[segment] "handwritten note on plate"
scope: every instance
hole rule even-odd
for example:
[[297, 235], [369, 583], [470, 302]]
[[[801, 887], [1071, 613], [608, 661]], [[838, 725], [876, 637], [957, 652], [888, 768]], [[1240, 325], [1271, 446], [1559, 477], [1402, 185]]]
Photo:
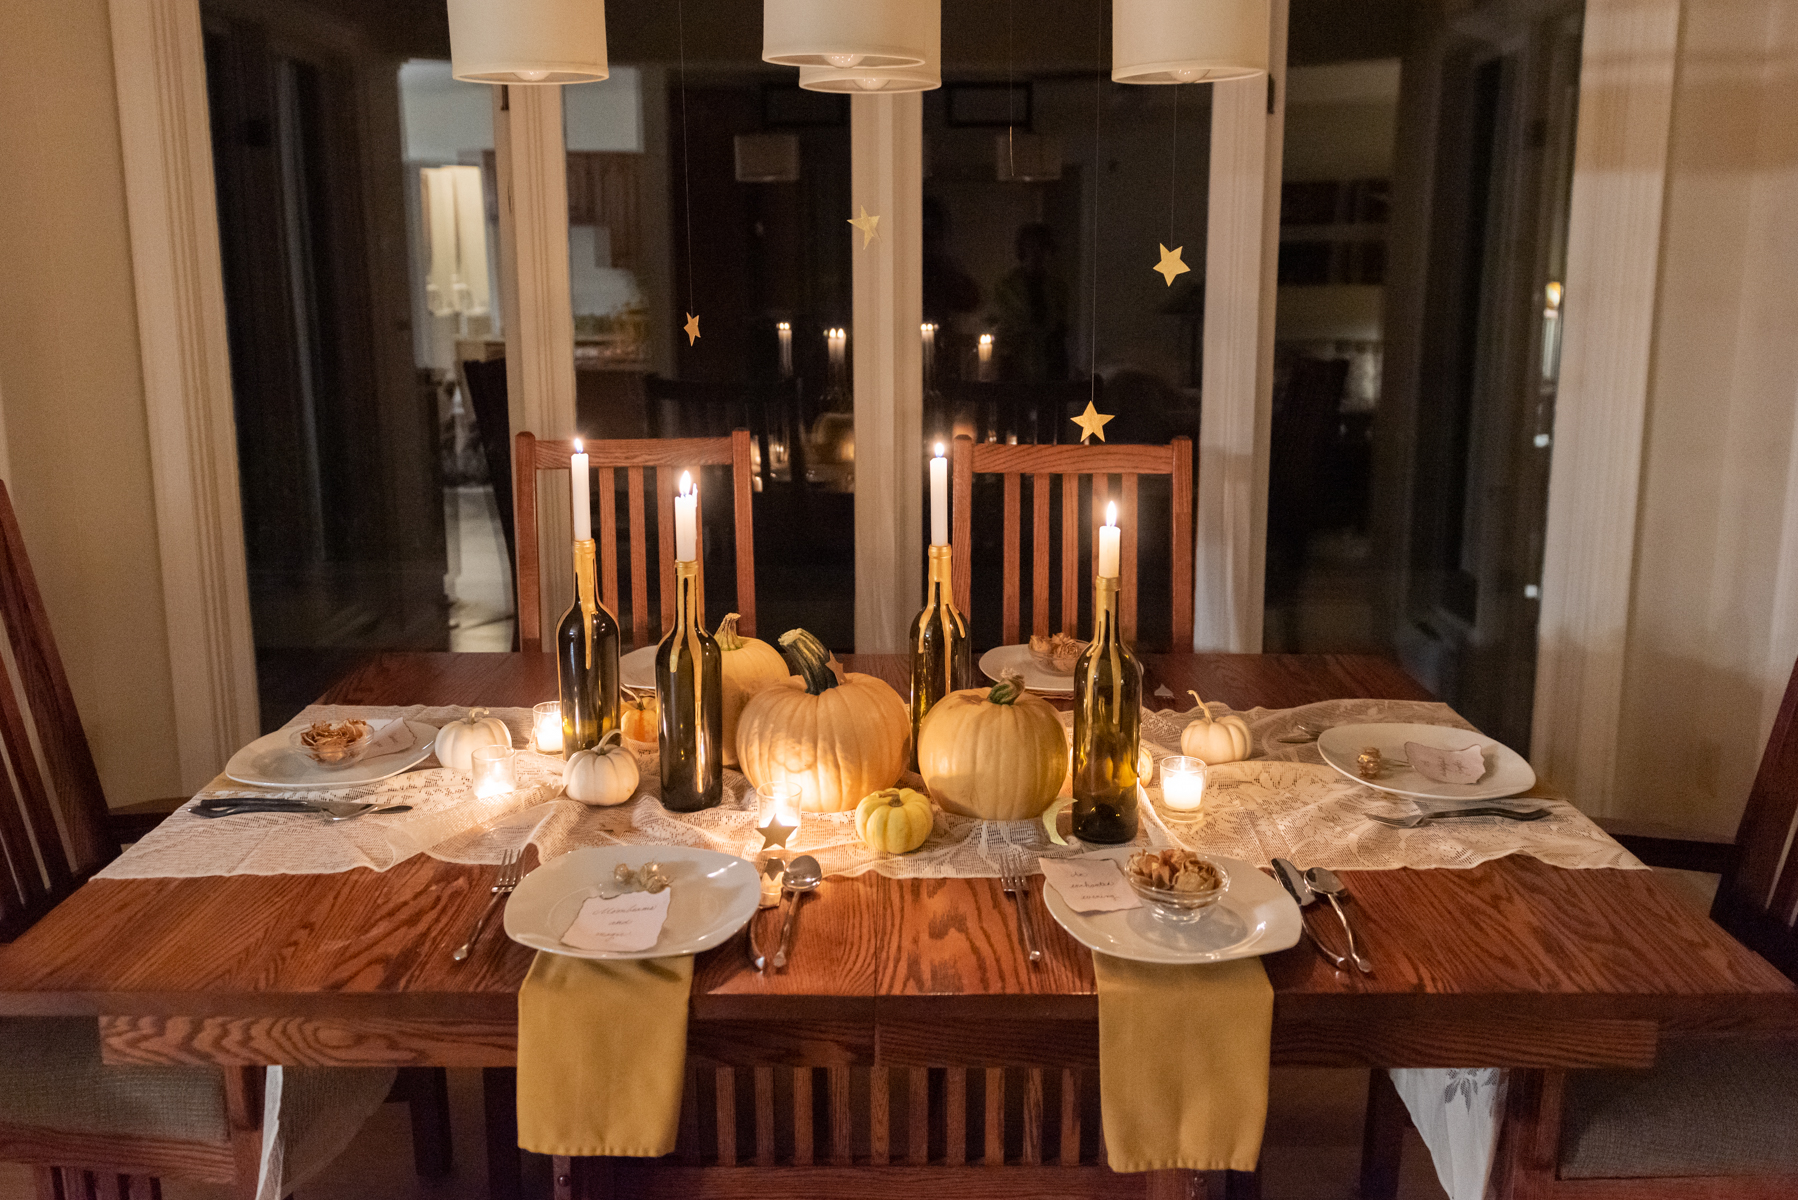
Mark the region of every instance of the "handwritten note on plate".
[[1040, 858], [1040, 867], [1047, 881], [1071, 908], [1080, 913], [1112, 911], [1141, 907], [1141, 901], [1130, 888], [1116, 862], [1110, 858], [1090, 857], [1052, 859]]
[[1486, 769], [1481, 747], [1476, 744], [1457, 750], [1444, 749], [1415, 742], [1405, 742], [1405, 748], [1408, 760], [1416, 771], [1435, 782], [1455, 784], [1475, 784], [1482, 778]]
[[576, 918], [561, 938], [564, 944], [580, 949], [598, 951], [633, 952], [649, 950], [656, 944], [667, 915], [672, 892], [664, 890], [658, 893], [629, 893], [612, 898], [590, 897], [583, 904]]

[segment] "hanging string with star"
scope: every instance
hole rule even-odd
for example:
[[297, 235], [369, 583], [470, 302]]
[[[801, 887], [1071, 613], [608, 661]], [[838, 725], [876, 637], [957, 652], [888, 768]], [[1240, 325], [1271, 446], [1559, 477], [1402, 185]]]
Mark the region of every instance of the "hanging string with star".
[[[1097, 384], [1097, 335], [1098, 317], [1097, 294], [1099, 255], [1094, 252], [1091, 277], [1091, 361], [1089, 365], [1090, 385], [1089, 402], [1083, 413], [1070, 419], [1081, 429], [1081, 443], [1085, 444], [1096, 435], [1101, 442], [1105, 440], [1104, 425], [1114, 417], [1099, 413], [1096, 408]], [[1103, 173], [1100, 169], [1101, 155], [1101, 117], [1103, 100], [1104, 66], [1104, 33], [1106, 22], [1101, 14], [1097, 29], [1096, 44], [1094, 152], [1093, 156], [1094, 198], [1093, 202], [1092, 245], [1097, 248], [1099, 231], [1099, 199]]]
[[679, 55], [679, 72], [681, 103], [683, 182], [687, 255], [687, 277], [688, 309], [683, 330], [689, 338], [689, 347], [693, 346], [700, 336], [698, 315], [689, 310], [695, 307], [691, 199], [690, 151], [688, 127], [684, 42], [684, 0], [677, 0], [677, 40]]
[[[1175, 237], [1178, 191], [1178, 106], [1181, 84], [1172, 84], [1173, 98], [1173, 110], [1170, 161], [1170, 216], [1168, 241], [1173, 242]], [[1170, 250], [1167, 245], [1158, 243], [1161, 260], [1151, 269], [1163, 275], [1167, 286], [1171, 287], [1176, 277], [1191, 270], [1182, 260], [1183, 245], [1179, 245]]]

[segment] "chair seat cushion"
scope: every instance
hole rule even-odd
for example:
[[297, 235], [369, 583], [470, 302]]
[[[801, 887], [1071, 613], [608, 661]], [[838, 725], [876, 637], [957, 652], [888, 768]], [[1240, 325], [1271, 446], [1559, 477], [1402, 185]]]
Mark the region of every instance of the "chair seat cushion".
[[1560, 1172], [1562, 1178], [1670, 1177], [1699, 1175], [1798, 1174], [1798, 1042], [1723, 1041], [1664, 1044], [1653, 1069], [1569, 1073], [1562, 1136]]
[[102, 1064], [97, 1024], [92, 1018], [0, 1018], [0, 1123], [50, 1129], [65, 1133], [130, 1137], [221, 1144], [230, 1141], [220, 1072], [202, 1067], [113, 1067]]

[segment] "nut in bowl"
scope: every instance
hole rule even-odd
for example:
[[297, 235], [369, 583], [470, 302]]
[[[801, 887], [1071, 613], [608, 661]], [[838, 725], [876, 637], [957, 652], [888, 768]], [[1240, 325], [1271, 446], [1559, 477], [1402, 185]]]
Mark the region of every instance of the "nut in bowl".
[[1172, 925], [1181, 926], [1195, 924], [1223, 897], [1229, 882], [1227, 873], [1212, 860], [1183, 849], [1169, 849], [1158, 852], [1142, 851], [1132, 854], [1126, 865], [1125, 874], [1132, 888], [1157, 920]]
[[1032, 659], [1039, 668], [1050, 673], [1060, 675], [1072, 675], [1080, 657], [1087, 647], [1088, 643], [1060, 632], [1047, 636], [1031, 635], [1028, 646]]
[[356, 719], [337, 722], [315, 722], [307, 727], [294, 730], [290, 738], [295, 749], [306, 755], [319, 765], [330, 768], [349, 767], [362, 758], [371, 740], [371, 727], [368, 722]]

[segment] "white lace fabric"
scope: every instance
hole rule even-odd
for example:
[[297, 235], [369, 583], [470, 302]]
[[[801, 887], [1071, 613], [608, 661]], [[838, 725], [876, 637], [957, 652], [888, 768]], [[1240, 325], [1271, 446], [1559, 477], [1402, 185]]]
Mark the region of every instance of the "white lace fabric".
[[[180, 810], [100, 873], [105, 879], [335, 873], [362, 867], [382, 871], [420, 852], [454, 863], [497, 863], [507, 850], [535, 844], [542, 862], [582, 846], [634, 844], [691, 846], [754, 858], [761, 850], [752, 788], [742, 774], [727, 768], [723, 804], [697, 813], [671, 813], [660, 805], [655, 752], [639, 757], [642, 782], [635, 798], [614, 808], [590, 808], [560, 796], [561, 759], [520, 750], [518, 791], [489, 801], [474, 797], [467, 774], [433, 766], [360, 787], [266, 792], [274, 795], [412, 805], [411, 812], [333, 823], [301, 814], [254, 814], [205, 819]], [[1641, 867], [1639, 862], [1563, 799], [1533, 794], [1527, 806], [1553, 808], [1550, 818], [1524, 823], [1473, 817], [1403, 831], [1366, 819], [1369, 812], [1401, 814], [1419, 811], [1416, 803], [1363, 786], [1323, 764], [1315, 743], [1288, 744], [1278, 740], [1296, 730], [1356, 722], [1404, 721], [1471, 728], [1442, 703], [1334, 700], [1293, 709], [1248, 711], [1257, 759], [1210, 769], [1203, 808], [1191, 817], [1144, 803], [1137, 844], [1157, 848], [1175, 845], [1263, 864], [1277, 856], [1338, 870], [1459, 868], [1520, 852], [1564, 868]], [[817, 856], [826, 875], [853, 876], [872, 871], [894, 878], [995, 877], [1008, 854], [1062, 857], [1085, 852], [1084, 846], [1051, 843], [1039, 821], [989, 822], [941, 814], [923, 848], [899, 857], [870, 850], [856, 837], [853, 812], [806, 815], [787, 852]], [[463, 708], [311, 706], [290, 723], [401, 716], [440, 726], [467, 713]], [[1158, 758], [1178, 749], [1180, 733], [1193, 712], [1144, 711], [1142, 733]], [[515, 745], [529, 745], [530, 710], [493, 709], [512, 729]], [[246, 790], [220, 776], [198, 798]], [[921, 788], [915, 775], [900, 783]]]

